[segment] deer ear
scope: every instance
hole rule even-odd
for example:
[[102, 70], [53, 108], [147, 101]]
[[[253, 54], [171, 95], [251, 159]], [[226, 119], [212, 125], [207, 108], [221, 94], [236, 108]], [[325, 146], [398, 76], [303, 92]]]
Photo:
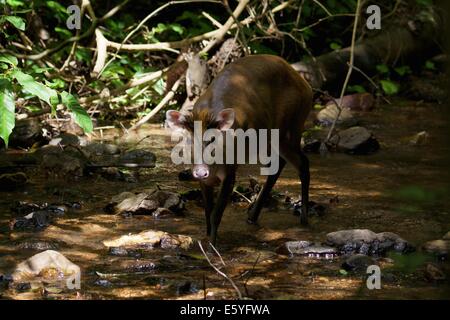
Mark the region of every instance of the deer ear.
[[186, 119], [185, 115], [178, 111], [174, 110], [168, 110], [166, 113], [166, 126], [173, 130], [178, 130], [185, 129], [186, 127]]
[[226, 130], [230, 129], [233, 125], [235, 120], [235, 112], [232, 108], [228, 108], [221, 111], [220, 111], [217, 117], [218, 125], [218, 129], [223, 131]]

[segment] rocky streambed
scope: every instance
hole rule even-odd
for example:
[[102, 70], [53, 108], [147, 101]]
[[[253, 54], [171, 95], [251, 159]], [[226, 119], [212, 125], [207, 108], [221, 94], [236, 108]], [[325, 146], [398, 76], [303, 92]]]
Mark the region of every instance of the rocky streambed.
[[[379, 144], [379, 150], [368, 155], [357, 155], [345, 153], [311, 154], [311, 224], [305, 228], [298, 224], [298, 180], [292, 167], [287, 167], [261, 215], [259, 226], [246, 225], [246, 209], [263, 181], [254, 168], [241, 167], [236, 191], [221, 223], [217, 252], [205, 242], [205, 227], [198, 185], [180, 173], [186, 168], [170, 163], [170, 138], [161, 126], [151, 125], [118, 139], [116, 130], [106, 131], [95, 147], [88, 147], [73, 141], [56, 141], [29, 166], [29, 161], [17, 172], [17, 159], [23, 159], [24, 151], [2, 155], [3, 168], [16, 168], [2, 173], [4, 179], [0, 193], [0, 297], [16, 299], [88, 299], [107, 298], [186, 299], [235, 299], [238, 295], [234, 288], [210, 266], [211, 262], [232, 279], [244, 297], [255, 299], [450, 298], [448, 250], [449, 250], [450, 211], [447, 200], [446, 155], [449, 151], [444, 141], [447, 131], [440, 106], [402, 101], [393, 106], [380, 107], [358, 117], [357, 125], [368, 129]], [[366, 285], [367, 267], [377, 265], [381, 272], [381, 290], [369, 290]], [[417, 134], [425, 131], [428, 137], [416, 143]], [[65, 162], [53, 155], [64, 152]], [[199, 248], [198, 240], [202, 242], [205, 253]]]

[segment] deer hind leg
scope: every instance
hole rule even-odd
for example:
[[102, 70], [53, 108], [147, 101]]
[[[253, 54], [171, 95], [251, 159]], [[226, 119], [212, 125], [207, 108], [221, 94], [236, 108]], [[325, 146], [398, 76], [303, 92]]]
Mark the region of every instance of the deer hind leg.
[[280, 145], [281, 156], [291, 163], [298, 172], [301, 185], [301, 194], [302, 204], [300, 217], [300, 221], [302, 225], [308, 225], [308, 213], [309, 191], [310, 179], [309, 160], [303, 152], [300, 146], [300, 142], [296, 142], [283, 147]]

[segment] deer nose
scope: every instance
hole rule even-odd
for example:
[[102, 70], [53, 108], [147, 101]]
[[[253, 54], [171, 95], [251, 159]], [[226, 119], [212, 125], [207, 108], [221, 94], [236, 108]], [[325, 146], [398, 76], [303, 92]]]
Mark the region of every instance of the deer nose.
[[193, 177], [197, 179], [206, 179], [209, 175], [209, 171], [207, 167], [205, 166], [200, 166], [196, 168], [194, 168], [193, 173]]

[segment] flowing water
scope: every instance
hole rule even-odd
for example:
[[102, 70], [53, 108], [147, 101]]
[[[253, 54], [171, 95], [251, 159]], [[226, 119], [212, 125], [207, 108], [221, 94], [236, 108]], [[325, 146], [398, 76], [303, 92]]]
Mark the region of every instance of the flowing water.
[[[218, 249], [225, 265], [208, 249], [211, 260], [235, 283], [242, 295], [255, 299], [396, 299], [411, 298], [415, 299], [450, 298], [450, 285], [448, 279], [440, 282], [426, 280], [422, 264], [405, 271], [388, 259], [381, 266], [383, 276], [381, 290], [369, 290], [366, 286], [366, 274], [345, 273], [341, 270], [342, 256], [329, 259], [299, 256], [292, 257], [276, 254], [275, 249], [287, 240], [305, 240], [323, 242], [327, 233], [343, 229], [366, 228], [375, 232], [392, 231], [419, 248], [424, 242], [441, 238], [450, 228], [450, 209], [446, 200], [448, 175], [446, 156], [449, 152], [447, 141], [447, 124], [443, 116], [444, 106], [404, 101], [381, 107], [372, 112], [360, 115], [361, 124], [371, 130], [380, 142], [382, 148], [374, 155], [360, 156], [332, 153], [325, 157], [310, 153], [311, 171], [311, 200], [327, 206], [326, 215], [310, 217], [310, 226], [300, 227], [299, 217], [281, 206], [277, 209], [265, 209], [260, 216], [259, 227], [246, 224], [246, 207], [242, 204], [231, 204], [227, 207], [219, 230]], [[157, 299], [236, 299], [237, 293], [228, 280], [219, 275], [205, 259], [196, 242], [191, 251], [154, 249], [137, 256], [122, 257], [110, 255], [102, 242], [109, 239], [150, 229], [191, 236], [196, 240], [206, 239], [203, 211], [195, 202], [187, 202], [185, 216], [163, 219], [146, 216], [123, 217], [105, 213], [103, 209], [111, 197], [125, 191], [132, 191], [158, 187], [164, 190], [180, 192], [198, 188], [196, 182], [179, 182], [177, 176], [184, 166], [174, 166], [170, 160], [171, 143], [167, 132], [159, 125], [148, 125], [124, 137], [119, 130], [104, 131], [103, 140], [133, 147], [139, 140], [139, 147], [156, 153], [157, 165], [152, 169], [140, 169], [138, 183], [114, 182], [96, 176], [83, 178], [77, 181], [50, 181], [32, 169], [27, 172], [32, 181], [24, 190], [0, 193], [0, 275], [10, 273], [17, 264], [40, 251], [31, 249], [21, 249], [22, 244], [43, 241], [52, 244], [71, 261], [81, 267], [81, 289], [54, 292], [40, 289], [23, 290], [0, 288], [0, 297], [18, 299], [121, 299], [134, 298]], [[21, 201], [59, 203], [75, 200], [83, 204], [81, 210], [72, 210], [42, 231], [11, 231], [8, 226], [12, 216], [10, 208], [17, 199]], [[298, 198], [299, 182], [294, 169], [287, 166], [275, 187], [276, 192]], [[238, 174], [238, 184], [246, 185], [250, 174], [255, 175], [262, 183], [263, 177], [256, 176], [260, 169], [241, 167]], [[409, 139], [424, 129], [430, 136], [424, 145], [410, 145]], [[150, 261], [157, 266], [154, 270], [141, 269], [136, 272], [126, 272], [132, 264], [144, 265]], [[444, 269], [448, 267], [448, 262], [440, 262]]]

